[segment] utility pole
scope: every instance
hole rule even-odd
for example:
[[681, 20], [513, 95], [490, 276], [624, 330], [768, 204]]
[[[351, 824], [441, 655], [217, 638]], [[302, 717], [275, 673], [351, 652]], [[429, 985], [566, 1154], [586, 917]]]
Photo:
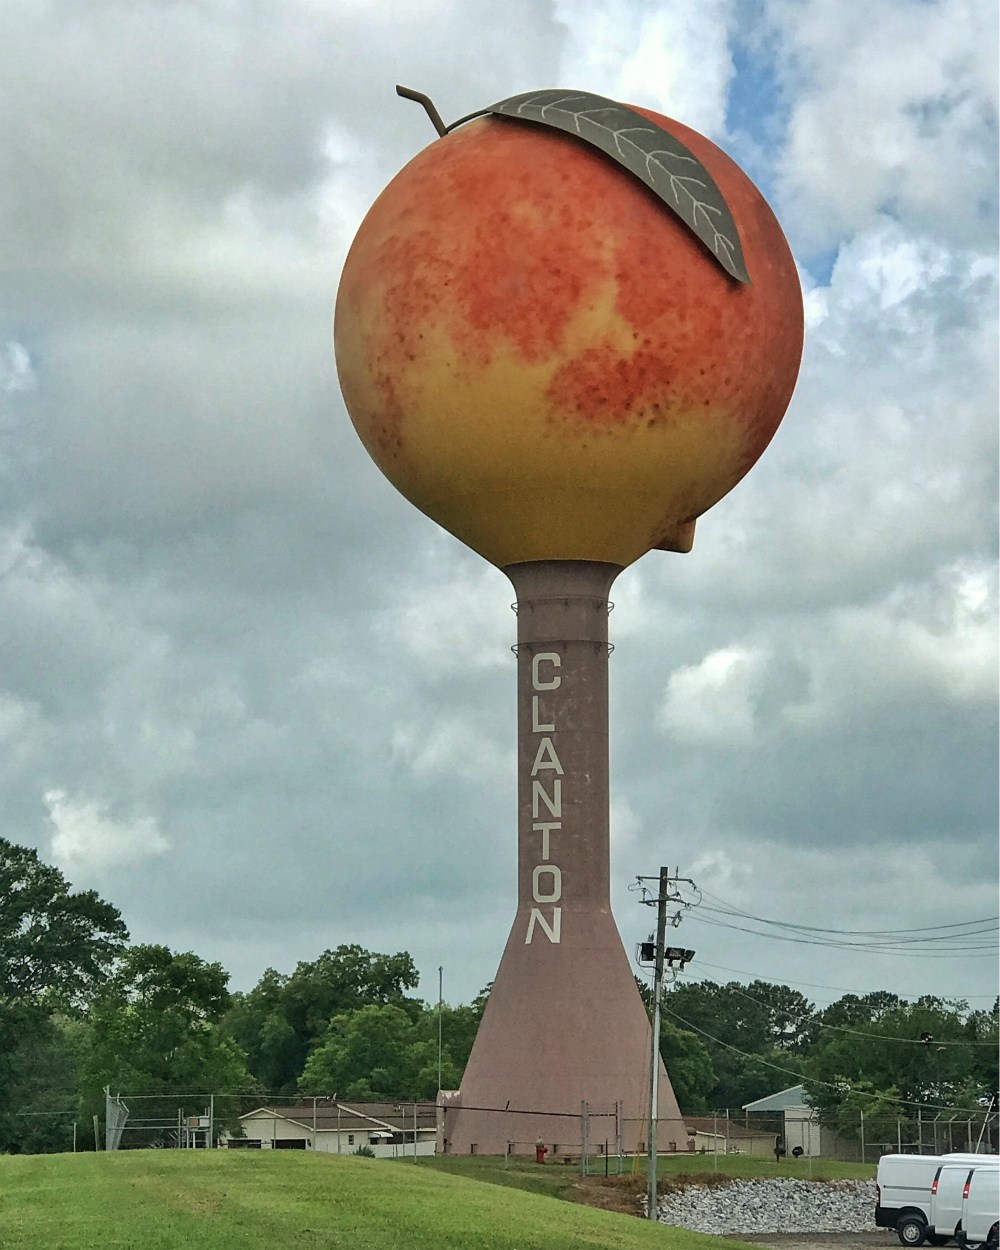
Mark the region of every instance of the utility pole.
[[[647, 1217], [654, 1221], [658, 1219], [657, 1198], [657, 1136], [659, 1069], [660, 1060], [659, 1051], [662, 993], [665, 961], [672, 970], [676, 962], [682, 970], [686, 963], [694, 957], [694, 951], [673, 947], [665, 947], [667, 903], [678, 902], [687, 907], [679, 894], [670, 892], [671, 879], [669, 869], [661, 866], [659, 873], [656, 898], [644, 897], [642, 901], [648, 905], [657, 907], [657, 920], [655, 940], [640, 945], [642, 960], [653, 959], [654, 969], [651, 1061], [649, 1078], [650, 1088], [650, 1106], [647, 1149]], [[682, 881], [696, 889], [692, 880], [679, 878], [679, 869], [674, 878], [675, 885]], [[680, 911], [671, 922], [676, 926], [680, 921]], [[641, 876], [637, 878], [638, 884], [650, 879]]]
[[657, 1138], [659, 1067], [659, 1048], [661, 1013], [661, 996], [663, 979], [667, 897], [669, 892], [669, 869], [661, 867], [659, 877], [655, 950], [650, 1088], [650, 1115], [649, 1119], [647, 1176], [648, 1186], [648, 1218], [655, 1221], [658, 1217], [657, 1200]]
[[441, 1092], [442, 1078], [442, 1063], [443, 1043], [442, 1022], [443, 1000], [443, 966], [439, 966], [439, 986], [437, 1014], [438, 1034], [438, 1091]]

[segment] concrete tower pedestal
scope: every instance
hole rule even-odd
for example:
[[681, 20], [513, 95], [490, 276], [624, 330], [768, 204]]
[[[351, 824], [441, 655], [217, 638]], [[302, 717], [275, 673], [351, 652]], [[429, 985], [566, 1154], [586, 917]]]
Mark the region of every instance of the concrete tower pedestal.
[[[622, 1147], [632, 1151], [647, 1143], [651, 1028], [610, 908], [608, 703], [608, 594], [621, 566], [591, 561], [539, 561], [506, 566], [517, 596], [518, 738], [518, 908], [459, 1093], [444, 1097], [440, 1148], [452, 1153], [528, 1152], [538, 1140], [561, 1150], [579, 1151], [581, 1103], [590, 1104], [593, 1141], [614, 1140], [614, 1106], [621, 1103]], [[660, 1064], [659, 1144], [685, 1141], [684, 1125], [669, 1080]]]

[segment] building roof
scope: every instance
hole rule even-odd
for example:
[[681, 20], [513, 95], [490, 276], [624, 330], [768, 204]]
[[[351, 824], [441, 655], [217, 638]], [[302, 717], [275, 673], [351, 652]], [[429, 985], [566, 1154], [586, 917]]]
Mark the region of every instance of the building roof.
[[738, 1121], [721, 1114], [709, 1115], [699, 1116], [684, 1115], [684, 1120], [688, 1134], [699, 1133], [710, 1135], [715, 1134], [732, 1138], [752, 1138], [760, 1131], [752, 1126], [748, 1127], [741, 1116]]
[[381, 1130], [395, 1132], [412, 1131], [414, 1126], [414, 1108], [416, 1108], [416, 1126], [418, 1131], [436, 1130], [437, 1118], [436, 1104], [428, 1102], [374, 1102], [348, 1104], [328, 1099], [316, 1099], [315, 1112], [311, 1097], [298, 1103], [259, 1107], [240, 1116], [242, 1122], [264, 1119], [280, 1119], [293, 1122], [310, 1130], [315, 1126], [318, 1132], [340, 1131], [348, 1132]]
[[775, 1093], [771, 1095], [743, 1105], [743, 1110], [747, 1112], [778, 1112], [786, 1110], [810, 1110], [811, 1106], [802, 1083]]

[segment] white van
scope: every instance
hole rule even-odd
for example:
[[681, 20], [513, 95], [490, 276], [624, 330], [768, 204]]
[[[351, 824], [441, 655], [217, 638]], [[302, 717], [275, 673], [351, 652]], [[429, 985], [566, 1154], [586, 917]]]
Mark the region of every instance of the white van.
[[990, 1250], [997, 1250], [1000, 1233], [1000, 1167], [975, 1166], [964, 1188], [961, 1229], [956, 1238], [962, 1246], [983, 1246]]
[[[957, 1238], [964, 1228], [964, 1209], [973, 1176], [992, 1172], [1000, 1176], [997, 1159], [983, 1160], [973, 1163], [966, 1161], [961, 1163], [949, 1162], [943, 1163], [937, 1170], [931, 1188], [927, 1236], [936, 1235]], [[984, 1187], [981, 1182], [977, 1192], [982, 1193]]]
[[987, 1160], [995, 1162], [996, 1156], [956, 1153], [947, 1155], [918, 1155], [888, 1154], [880, 1158], [877, 1169], [877, 1197], [875, 1211], [875, 1226], [895, 1229], [900, 1242], [906, 1247], [917, 1247], [928, 1241], [931, 1245], [940, 1246], [950, 1239], [951, 1233], [942, 1234], [931, 1227], [931, 1188], [940, 1166], [966, 1163], [970, 1166]]

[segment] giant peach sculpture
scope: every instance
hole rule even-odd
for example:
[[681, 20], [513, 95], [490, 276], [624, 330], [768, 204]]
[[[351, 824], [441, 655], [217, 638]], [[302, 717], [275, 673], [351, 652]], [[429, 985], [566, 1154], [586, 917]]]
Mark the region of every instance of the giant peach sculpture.
[[[399, 90], [423, 101], [442, 135], [395, 176], [363, 220], [345, 263], [336, 306], [335, 348], [343, 396], [360, 438], [385, 475], [416, 506], [509, 575], [518, 596], [519, 907], [460, 1091], [445, 1101], [444, 1149], [500, 1153], [512, 1143], [579, 1141], [566, 1116], [578, 1116], [583, 1100], [640, 1123], [650, 1030], [609, 904], [607, 685], [607, 596], [615, 575], [651, 549], [690, 550], [696, 521], [746, 474], [769, 443], [789, 403], [802, 351], [802, 299], [794, 262], [773, 212], [747, 176], [712, 142], [676, 121], [582, 92], [545, 90], [511, 98], [446, 129], [424, 96]], [[661, 1072], [661, 1132], [676, 1141], [681, 1113]]]

